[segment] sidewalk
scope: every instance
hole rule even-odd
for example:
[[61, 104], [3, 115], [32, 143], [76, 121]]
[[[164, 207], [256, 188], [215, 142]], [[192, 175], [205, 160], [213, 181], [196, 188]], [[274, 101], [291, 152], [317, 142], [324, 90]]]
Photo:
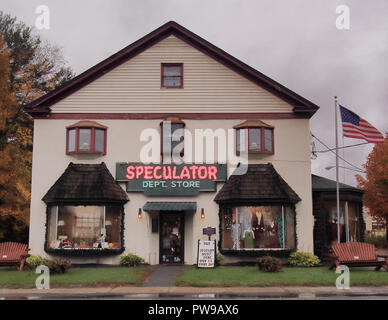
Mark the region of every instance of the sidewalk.
[[388, 286], [378, 287], [354, 287], [347, 290], [339, 290], [334, 287], [226, 287], [177, 287], [173, 286], [163, 287], [145, 287], [123, 286], [112, 288], [55, 288], [46, 290], [32, 289], [0, 289], [0, 298], [6, 296], [37, 295], [103, 295], [107, 297], [117, 295], [161, 295], [165, 296], [174, 295], [204, 295], [205, 299], [207, 294], [213, 294], [221, 296], [225, 296], [225, 300], [229, 296], [254, 297], [278, 297], [297, 296], [306, 298], [318, 296], [388, 296]]

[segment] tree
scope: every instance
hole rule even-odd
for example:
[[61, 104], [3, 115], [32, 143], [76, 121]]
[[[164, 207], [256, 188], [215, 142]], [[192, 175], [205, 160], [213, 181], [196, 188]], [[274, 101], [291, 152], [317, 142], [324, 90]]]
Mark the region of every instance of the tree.
[[383, 143], [379, 143], [375, 145], [372, 151], [368, 156], [367, 162], [363, 166], [366, 171], [366, 179], [357, 174], [358, 187], [366, 191], [365, 192], [363, 199], [365, 206], [369, 208], [371, 215], [379, 221], [385, 223], [387, 232], [385, 233], [388, 241], [388, 135], [386, 132], [386, 137]]
[[22, 22], [18, 22], [15, 18], [0, 12], [0, 241], [9, 240], [26, 242], [29, 218], [32, 148], [33, 119], [24, 111], [24, 107], [34, 100], [61, 85], [73, 77], [71, 69], [67, 67], [59, 48], [42, 41], [39, 36], [33, 34], [33, 30]]

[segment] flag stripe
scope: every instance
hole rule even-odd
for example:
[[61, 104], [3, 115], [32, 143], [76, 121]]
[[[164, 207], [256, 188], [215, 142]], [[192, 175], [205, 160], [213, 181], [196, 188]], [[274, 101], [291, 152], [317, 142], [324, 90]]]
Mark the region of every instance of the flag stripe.
[[346, 137], [359, 139], [363, 139], [371, 143], [379, 143], [384, 142], [384, 138], [382, 134], [374, 127], [370, 123], [363, 119], [353, 112], [347, 109], [340, 105], [340, 109], [342, 122], [343, 126], [343, 136]]

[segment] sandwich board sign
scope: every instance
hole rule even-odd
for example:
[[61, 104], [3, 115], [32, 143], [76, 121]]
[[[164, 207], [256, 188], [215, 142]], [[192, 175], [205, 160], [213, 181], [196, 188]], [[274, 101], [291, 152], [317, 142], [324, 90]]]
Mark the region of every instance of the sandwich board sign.
[[200, 268], [214, 268], [215, 266], [216, 250], [216, 240], [198, 240], [198, 246], [197, 267]]

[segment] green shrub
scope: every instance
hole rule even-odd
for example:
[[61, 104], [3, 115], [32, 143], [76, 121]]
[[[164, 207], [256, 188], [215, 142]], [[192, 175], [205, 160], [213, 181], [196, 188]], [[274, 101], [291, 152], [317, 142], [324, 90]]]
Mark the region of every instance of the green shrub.
[[145, 260], [142, 258], [134, 254], [128, 253], [130, 254], [124, 255], [123, 254], [120, 258], [120, 265], [125, 266], [134, 266], [147, 264]]
[[370, 234], [372, 235], [367, 235], [365, 238], [365, 242], [375, 245], [376, 248], [383, 249], [388, 248], [388, 242], [385, 235], [376, 235]]
[[49, 268], [50, 272], [50, 274], [54, 274], [65, 273], [66, 271], [67, 270], [71, 268], [71, 262], [70, 260], [58, 259], [60, 258], [52, 260], [44, 259], [44, 260], [43, 264]]
[[216, 266], [222, 265], [224, 260], [224, 256], [220, 253], [218, 252], [216, 255], [216, 260], [215, 262]]
[[277, 272], [281, 270], [283, 266], [279, 259], [278, 259], [274, 257], [266, 256], [257, 259], [258, 264], [258, 268], [263, 271], [268, 272]]
[[32, 255], [26, 259], [27, 267], [29, 267], [31, 269], [36, 269], [39, 265], [43, 265], [45, 260], [45, 259], [40, 256], [36, 255]]
[[289, 258], [288, 261], [290, 265], [300, 267], [312, 267], [318, 265], [320, 262], [319, 258], [311, 253], [305, 252], [295, 252], [291, 253]]

